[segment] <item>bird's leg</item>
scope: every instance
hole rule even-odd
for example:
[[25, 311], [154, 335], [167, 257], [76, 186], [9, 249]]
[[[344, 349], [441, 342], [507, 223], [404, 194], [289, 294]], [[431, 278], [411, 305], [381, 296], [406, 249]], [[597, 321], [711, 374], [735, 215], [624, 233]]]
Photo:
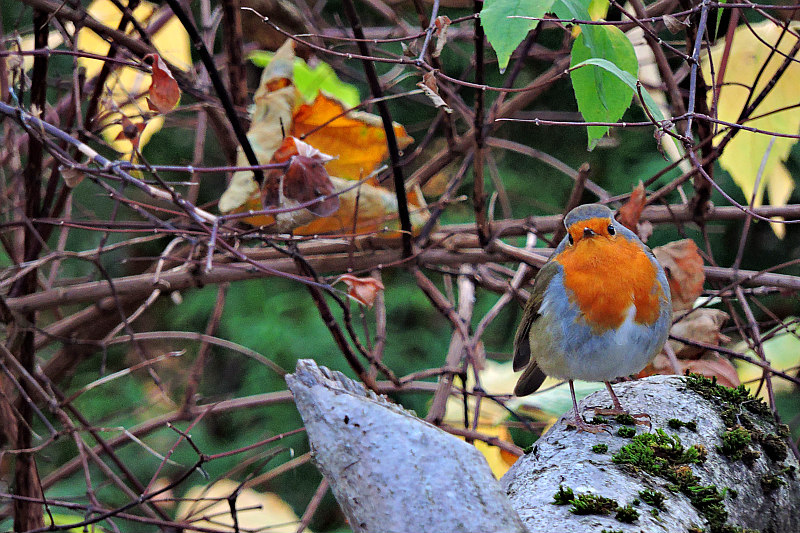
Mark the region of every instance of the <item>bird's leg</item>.
[[603, 431], [606, 431], [610, 433], [610, 428], [606, 425], [595, 425], [586, 423], [579, 412], [574, 389], [573, 381], [569, 379], [569, 384], [574, 410], [574, 418], [572, 421], [568, 420], [565, 422], [569, 425], [576, 427], [577, 431], [584, 431], [592, 433], [599, 433]]
[[648, 421], [640, 420], [636, 420], [636, 424], [649, 425], [649, 421], [650, 415], [645, 413], [638, 413], [634, 414], [630, 413], [622, 407], [620, 402], [611, 385], [608, 381], [604, 381], [606, 387], [611, 397], [614, 407], [611, 409], [607, 409], [595, 408], [595, 414], [609, 416], [627, 414], [636, 419], [648, 419]]

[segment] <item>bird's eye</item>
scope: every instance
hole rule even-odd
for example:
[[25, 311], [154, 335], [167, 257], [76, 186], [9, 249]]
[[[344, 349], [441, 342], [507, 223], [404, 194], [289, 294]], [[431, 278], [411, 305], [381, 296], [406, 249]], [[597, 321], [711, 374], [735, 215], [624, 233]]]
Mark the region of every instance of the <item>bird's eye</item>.
[[570, 235], [569, 233], [568, 237], [568, 241], [570, 245], [573, 245], [574, 243], [574, 239], [571, 233]]
[[615, 226], [614, 228], [613, 224], [608, 226], [608, 234], [612, 236], [615, 235], [616, 231]]

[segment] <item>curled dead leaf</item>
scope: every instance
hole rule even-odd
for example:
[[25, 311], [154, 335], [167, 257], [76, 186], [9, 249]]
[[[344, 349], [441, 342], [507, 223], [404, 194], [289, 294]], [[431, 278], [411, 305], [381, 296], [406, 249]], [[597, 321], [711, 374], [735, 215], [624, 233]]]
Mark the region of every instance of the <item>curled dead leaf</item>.
[[[392, 232], [381, 236], [396, 237], [398, 205], [395, 193], [373, 181], [354, 182], [372, 174], [388, 156], [386, 136], [380, 117], [368, 113], [348, 111], [346, 105], [323, 93], [319, 93], [311, 104], [306, 104], [293, 82], [294, 51], [291, 41], [287, 41], [275, 54], [265, 69], [255, 95], [248, 135], [260, 163], [287, 163], [286, 167], [265, 172], [265, 182], [260, 191], [251, 171], [236, 171], [218, 206], [221, 213], [239, 213], [279, 207], [270, 214], [255, 214], [242, 220], [271, 232], [292, 231], [297, 234]], [[407, 191], [413, 231], [418, 231], [429, 217], [424, 199], [416, 186]], [[401, 150], [413, 141], [402, 126], [395, 123], [393, 129]], [[241, 167], [248, 164], [241, 152], [237, 162]], [[316, 198], [324, 198], [312, 204]]]
[[65, 167], [61, 169], [61, 175], [65, 183], [69, 188], [73, 188], [80, 184], [84, 180], [85, 176], [84, 172], [77, 169]]
[[[717, 346], [730, 341], [728, 337], [721, 333], [721, 328], [729, 318], [728, 313], [715, 309], [697, 309], [673, 325], [670, 331], [671, 335], [711, 345]], [[684, 359], [693, 359], [698, 357], [706, 350], [674, 340], [668, 340], [677, 357]]]
[[437, 40], [435, 48], [431, 55], [434, 57], [439, 57], [447, 40], [447, 32], [452, 21], [446, 16], [438, 16], [434, 22], [436, 28], [435, 33]]
[[703, 261], [696, 244], [691, 239], [678, 240], [653, 249], [654, 254], [665, 270], [670, 287], [672, 297], [673, 311], [685, 310], [692, 308], [694, 302], [701, 293], [705, 278], [703, 267]]
[[641, 214], [645, 206], [646, 200], [646, 192], [643, 183], [640, 181], [638, 185], [633, 190], [631, 196], [627, 202], [619, 208], [616, 214], [616, 220], [635, 233], [637, 233], [637, 228]]
[[176, 107], [180, 99], [181, 93], [178, 85], [170, 70], [159, 54], [153, 53], [144, 56], [143, 61], [152, 67], [151, 85], [148, 91], [147, 102], [150, 109], [158, 113], [167, 113]]
[[683, 30], [690, 25], [688, 17], [683, 21], [672, 15], [666, 14], [663, 17], [663, 21], [666, 27], [670, 33], [675, 34]]
[[426, 72], [423, 76], [423, 81], [416, 84], [433, 103], [438, 108], [442, 108], [445, 112], [450, 113], [453, 111], [440, 96], [438, 92], [438, 87], [436, 81], [434, 72]]
[[[319, 198], [324, 198], [317, 203], [306, 206], [298, 211], [306, 210], [316, 216], [330, 216], [339, 208], [338, 196], [326, 197], [335, 194], [335, 188], [324, 166], [332, 158], [292, 137], [287, 137], [272, 157], [271, 163], [289, 163], [286, 169], [272, 169], [266, 173], [264, 186], [262, 190], [262, 204], [263, 208], [276, 207], [288, 207], [308, 203]], [[282, 232], [311, 221], [298, 212], [292, 219], [291, 227], [285, 227]], [[278, 214], [278, 220], [283, 218]]]
[[370, 277], [364, 278], [359, 278], [351, 274], [343, 274], [333, 282], [335, 283], [344, 282], [348, 287], [348, 295], [369, 308], [373, 306], [379, 292], [384, 290], [384, 286], [381, 281], [375, 279]]

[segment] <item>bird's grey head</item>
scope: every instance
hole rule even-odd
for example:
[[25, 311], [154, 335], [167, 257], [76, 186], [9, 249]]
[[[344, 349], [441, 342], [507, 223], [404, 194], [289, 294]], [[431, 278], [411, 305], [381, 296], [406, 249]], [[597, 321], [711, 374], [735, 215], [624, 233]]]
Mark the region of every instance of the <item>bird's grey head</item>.
[[606, 218], [613, 221], [613, 212], [606, 206], [599, 204], [586, 204], [577, 207], [571, 210], [564, 219], [564, 226], [569, 229], [574, 224], [586, 220], [597, 218]]

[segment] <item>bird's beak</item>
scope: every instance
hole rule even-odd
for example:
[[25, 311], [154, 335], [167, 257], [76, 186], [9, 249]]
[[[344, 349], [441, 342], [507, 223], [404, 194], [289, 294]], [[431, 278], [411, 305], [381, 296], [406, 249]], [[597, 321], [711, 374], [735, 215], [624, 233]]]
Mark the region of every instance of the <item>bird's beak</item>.
[[597, 235], [592, 229], [588, 228], [584, 228], [583, 234], [584, 238], [592, 237], [593, 236]]

